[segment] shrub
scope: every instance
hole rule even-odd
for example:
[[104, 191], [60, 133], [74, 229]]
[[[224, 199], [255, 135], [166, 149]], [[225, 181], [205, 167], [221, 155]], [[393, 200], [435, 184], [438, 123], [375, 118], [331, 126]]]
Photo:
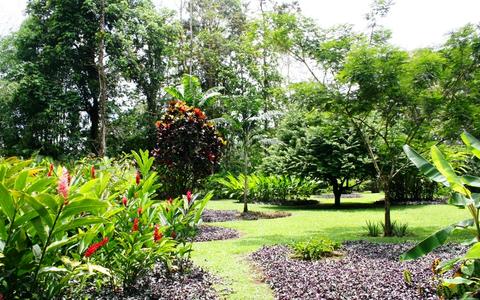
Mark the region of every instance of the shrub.
[[198, 186], [200, 180], [213, 173], [219, 162], [222, 149], [226, 143], [216, 130], [214, 124], [208, 120], [207, 116], [198, 108], [191, 107], [180, 101], [171, 101], [168, 106], [165, 113], [161, 119], [156, 122], [157, 132], [157, 144], [155, 148], [152, 152], [158, 166], [161, 181], [164, 185], [162, 189], [164, 198], [179, 196]]
[[325, 257], [334, 256], [339, 254], [335, 251], [340, 248], [341, 244], [328, 239], [320, 238], [312, 238], [308, 240], [296, 242], [290, 245], [290, 246], [294, 253], [293, 256], [300, 259], [307, 260], [316, 260]]

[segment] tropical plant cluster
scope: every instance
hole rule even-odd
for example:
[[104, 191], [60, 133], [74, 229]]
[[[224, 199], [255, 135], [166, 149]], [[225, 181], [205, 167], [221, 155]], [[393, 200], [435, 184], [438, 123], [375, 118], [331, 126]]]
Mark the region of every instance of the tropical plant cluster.
[[70, 165], [55, 165], [44, 159], [23, 160], [15, 157], [0, 160], [0, 295], [6, 299], [20, 299], [31, 298], [50, 299], [61, 296], [72, 298], [84, 297], [87, 293], [94, 293], [103, 287], [128, 287], [158, 264], [170, 271], [180, 268], [189, 257], [191, 250], [191, 240], [195, 235], [202, 211], [211, 196], [200, 199], [190, 193], [163, 201], [158, 200], [156, 190], [159, 186], [158, 175], [152, 168], [154, 158], [149, 156], [148, 151], [139, 151], [118, 161], [107, 160], [82, 160]]
[[319, 182], [301, 177], [284, 175], [278, 176], [273, 175], [253, 174], [250, 175], [240, 174], [236, 176], [230, 173], [223, 177], [215, 178], [214, 181], [220, 185], [219, 193], [225, 197], [232, 199], [242, 200], [244, 195], [245, 181], [247, 182], [248, 190], [248, 200], [251, 202], [274, 203], [293, 203], [297, 201], [306, 200], [318, 190]]

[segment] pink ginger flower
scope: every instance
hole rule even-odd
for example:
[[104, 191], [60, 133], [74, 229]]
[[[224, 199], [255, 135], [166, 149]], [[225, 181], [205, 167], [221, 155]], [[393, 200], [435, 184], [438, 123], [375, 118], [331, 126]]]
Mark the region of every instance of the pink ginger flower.
[[70, 175], [68, 171], [65, 167], [63, 167], [61, 176], [60, 177], [58, 183], [57, 189], [59, 194], [64, 198], [65, 204], [67, 204], [67, 200], [69, 192], [70, 186], [69, 187], [70, 182], [69, 177], [70, 179]]
[[190, 203], [192, 199], [192, 195], [191, 191], [187, 191], [187, 194], [186, 195], [188, 203], [190, 204]]

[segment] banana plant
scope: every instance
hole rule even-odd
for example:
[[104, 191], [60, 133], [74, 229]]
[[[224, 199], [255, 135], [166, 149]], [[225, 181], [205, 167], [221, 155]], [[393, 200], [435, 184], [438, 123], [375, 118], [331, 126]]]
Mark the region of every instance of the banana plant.
[[[445, 243], [449, 236], [456, 230], [466, 229], [473, 226], [475, 230], [475, 237], [466, 243], [472, 246], [465, 255], [439, 264], [434, 270], [437, 274], [443, 274], [455, 268], [456, 272], [455, 278], [448, 279], [443, 279], [443, 284], [439, 290], [441, 295], [448, 298], [452, 298], [459, 297], [463, 298], [476, 297], [480, 287], [480, 223], [479, 219], [480, 213], [480, 194], [472, 192], [470, 188], [476, 188], [480, 187], [480, 178], [468, 175], [459, 176], [442, 153], [436, 146], [431, 146], [431, 155], [433, 164], [429, 162], [417, 152], [407, 145], [403, 147], [407, 156], [421, 172], [430, 179], [434, 181], [442, 184], [451, 189], [452, 195], [449, 200], [449, 204], [467, 209], [471, 216], [470, 218], [448, 226], [436, 232], [400, 256], [402, 260], [409, 260], [418, 258], [427, 254]], [[461, 137], [470, 152], [478, 158], [480, 158], [480, 141], [465, 131]]]

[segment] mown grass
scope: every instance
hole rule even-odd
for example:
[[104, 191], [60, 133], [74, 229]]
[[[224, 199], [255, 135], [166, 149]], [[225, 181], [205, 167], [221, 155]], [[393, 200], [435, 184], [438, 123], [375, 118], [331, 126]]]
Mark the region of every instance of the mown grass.
[[[467, 211], [446, 205], [396, 206], [392, 208], [392, 218], [402, 223], [408, 223], [411, 234], [403, 238], [385, 238], [381, 237], [373, 238], [366, 236], [365, 220], [379, 221], [383, 219], [383, 209], [379, 207], [371, 207], [369, 204], [383, 197], [381, 194], [365, 194], [362, 198], [354, 199], [343, 199], [341, 208], [332, 208], [333, 199], [321, 199], [322, 206], [314, 209], [308, 208], [282, 207], [273, 205], [249, 204], [250, 210], [259, 211], [273, 211], [280, 210], [292, 213], [291, 217], [275, 219], [250, 221], [235, 221], [213, 224], [239, 230], [242, 234], [239, 239], [194, 244], [193, 258], [196, 263], [222, 278], [226, 284], [216, 287], [221, 293], [224, 288], [231, 289], [230, 293], [226, 294], [226, 299], [273, 299], [273, 294], [269, 287], [261, 281], [261, 274], [252, 268], [247, 256], [264, 245], [283, 244], [316, 236], [327, 237], [335, 241], [355, 240], [362, 239], [377, 242], [387, 242], [396, 243], [411, 240], [420, 240], [446, 225], [468, 218]], [[232, 200], [218, 200], [209, 202], [208, 209], [235, 210], [241, 210], [243, 205]], [[457, 241], [467, 236], [465, 232], [454, 235], [453, 240]]]

